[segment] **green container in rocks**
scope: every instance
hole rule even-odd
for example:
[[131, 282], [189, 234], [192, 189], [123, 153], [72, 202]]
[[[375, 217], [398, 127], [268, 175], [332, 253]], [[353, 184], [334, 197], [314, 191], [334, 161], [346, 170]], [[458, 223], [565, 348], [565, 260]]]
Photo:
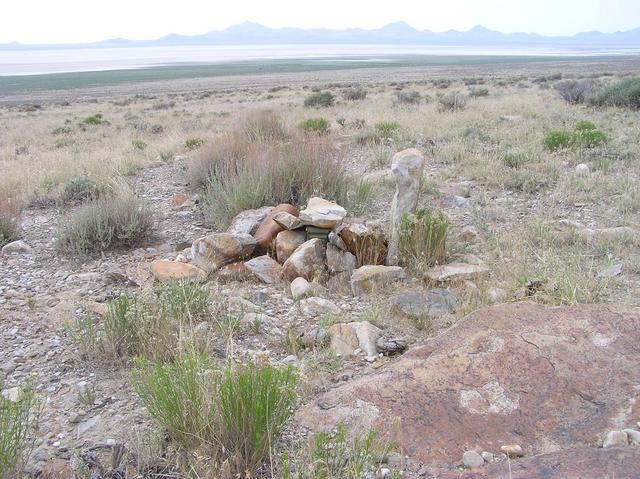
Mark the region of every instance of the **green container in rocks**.
[[319, 238], [323, 240], [328, 241], [329, 234], [332, 230], [330, 229], [320, 228], [312, 226], [307, 226], [306, 231], [306, 239], [307, 241], [314, 238]]

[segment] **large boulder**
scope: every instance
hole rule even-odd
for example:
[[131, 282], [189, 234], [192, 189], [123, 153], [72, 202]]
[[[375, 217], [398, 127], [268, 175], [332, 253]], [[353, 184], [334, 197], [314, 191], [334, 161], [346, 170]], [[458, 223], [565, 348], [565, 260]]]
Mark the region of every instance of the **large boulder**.
[[363, 296], [370, 293], [387, 289], [392, 284], [405, 278], [404, 270], [398, 266], [370, 265], [365, 265], [353, 271], [351, 278], [351, 282], [352, 292], [354, 296]]
[[325, 275], [325, 266], [324, 262], [326, 249], [325, 244], [320, 238], [314, 238], [300, 245], [294, 252], [285, 262], [283, 266], [283, 277], [288, 281], [292, 281], [298, 277], [302, 277], [311, 282], [314, 278]]
[[227, 232], [233, 234], [254, 234], [261, 223], [274, 208], [269, 206], [256, 209], [246, 210], [241, 212], [233, 218]]
[[276, 284], [281, 280], [282, 274], [282, 266], [268, 255], [263, 255], [245, 262], [245, 267], [250, 271], [262, 282], [266, 284]]
[[384, 264], [387, 254], [387, 246], [381, 226], [375, 223], [352, 222], [352, 223], [341, 225], [337, 230], [338, 235], [347, 250], [356, 256], [358, 264], [362, 265], [375, 264]]
[[281, 225], [274, 221], [274, 218], [278, 213], [285, 212], [297, 217], [299, 215], [299, 211], [293, 206], [289, 204], [280, 204], [271, 211], [260, 224], [254, 234], [257, 243], [255, 252], [263, 254], [268, 252], [272, 245], [272, 244], [279, 232], [283, 231], [284, 229]]
[[392, 201], [390, 214], [389, 231], [388, 235], [389, 239], [388, 252], [386, 260], [387, 265], [398, 265], [398, 253], [400, 237], [400, 225], [402, 218], [405, 214], [413, 213], [416, 208], [420, 192], [422, 175], [425, 159], [422, 153], [416, 149], [408, 149], [397, 153], [393, 157], [391, 169], [394, 175], [396, 182], [396, 191]]
[[347, 212], [343, 207], [334, 202], [329, 201], [319, 197], [313, 197], [309, 199], [306, 209], [300, 211], [300, 219], [308, 224], [321, 228], [332, 229], [341, 223]]
[[[527, 457], [515, 461], [519, 478], [576, 477], [611, 477], [608, 458], [616, 465], [616, 477], [633, 477], [638, 468], [640, 449], [629, 446], [620, 452], [629, 462], [615, 460], [617, 449], [594, 449], [599, 437], [612, 429], [623, 429], [634, 425], [640, 415], [640, 391], [637, 386], [640, 366], [640, 308], [606, 305], [586, 305], [575, 307], [550, 307], [524, 302], [494, 306], [477, 311], [422, 346], [413, 349], [378, 373], [362, 377], [329, 391], [299, 412], [298, 421], [316, 430], [334, 426], [342, 421], [349, 427], [374, 427], [383, 434], [393, 435], [389, 424], [398, 423], [402, 433], [393, 437], [397, 448], [414, 460], [435, 468], [449, 468], [460, 460], [464, 452], [472, 449], [498, 453], [504, 444], [520, 444]], [[505, 465], [488, 465], [475, 478], [507, 477]], [[590, 470], [572, 457], [574, 448], [601, 457], [603, 461], [587, 460]], [[566, 457], [583, 475], [559, 463]], [[557, 466], [567, 473], [555, 475]], [[430, 477], [461, 477], [434, 474]], [[543, 467], [553, 465], [551, 473]]]
[[301, 231], [290, 231], [286, 230], [278, 233], [275, 240], [276, 257], [280, 263], [284, 263], [293, 253], [296, 249], [306, 241], [305, 233]]
[[457, 298], [449, 291], [445, 289], [430, 289], [432, 290], [406, 292], [397, 294], [390, 298], [390, 303], [394, 311], [402, 316], [413, 317], [433, 317], [445, 315], [451, 311], [455, 307], [458, 302]]
[[155, 279], [159, 281], [173, 280], [196, 279], [200, 280], [206, 278], [206, 272], [195, 266], [190, 264], [177, 261], [161, 260], [156, 260], [151, 263], [151, 271]]
[[327, 266], [330, 273], [346, 273], [350, 274], [356, 267], [356, 257], [348, 251], [344, 251], [332, 244], [327, 244]]
[[199, 267], [207, 272], [216, 271], [223, 266], [243, 259], [251, 255], [256, 245], [256, 241], [252, 236], [245, 234], [216, 233], [197, 239], [192, 245], [191, 251], [194, 263]]

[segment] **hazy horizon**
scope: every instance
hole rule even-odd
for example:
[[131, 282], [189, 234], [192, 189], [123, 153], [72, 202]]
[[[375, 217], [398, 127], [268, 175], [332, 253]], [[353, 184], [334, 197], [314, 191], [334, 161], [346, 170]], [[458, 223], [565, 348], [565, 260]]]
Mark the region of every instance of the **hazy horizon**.
[[598, 31], [605, 33], [631, 30], [640, 26], [640, 2], [633, 0], [591, 0], [583, 1], [527, 0], [520, 2], [507, 2], [503, 0], [452, 0], [446, 3], [409, 0], [396, 0], [391, 15], [388, 8], [361, 1], [343, 2], [336, 0], [325, 0], [321, 7], [310, 11], [307, 5], [291, 0], [264, 2], [257, 0], [238, 1], [221, 7], [196, 0], [183, 0], [178, 9], [147, 0], [136, 1], [114, 0], [108, 4], [97, 4], [78, 0], [62, 0], [55, 2], [40, 0], [24, 0], [19, 3], [11, 3], [3, 8], [5, 21], [0, 30], [0, 43], [45, 44], [86, 43], [115, 38], [125, 38], [135, 40], [151, 40], [170, 34], [197, 35], [249, 21], [271, 28], [324, 28], [336, 30], [350, 28], [375, 29], [394, 22], [405, 21], [416, 29], [443, 32], [450, 30], [466, 31], [477, 25], [505, 33], [535, 33], [545, 36], [570, 36], [583, 32]]

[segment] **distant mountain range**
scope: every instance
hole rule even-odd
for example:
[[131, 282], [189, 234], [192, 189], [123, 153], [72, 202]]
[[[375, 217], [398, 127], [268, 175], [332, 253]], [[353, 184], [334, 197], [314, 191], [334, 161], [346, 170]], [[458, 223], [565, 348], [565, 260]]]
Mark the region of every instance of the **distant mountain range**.
[[38, 45], [17, 43], [0, 44], [0, 50], [23, 50], [65, 48], [103, 48], [157, 46], [231, 45], [268, 44], [402, 44], [467, 45], [471, 44], [490, 45], [560, 45], [587, 46], [640, 45], [640, 28], [627, 31], [608, 34], [596, 31], [580, 33], [572, 36], [544, 36], [533, 33], [504, 33], [490, 30], [482, 26], [477, 26], [467, 31], [450, 30], [445, 32], [435, 32], [428, 30], [418, 30], [403, 22], [392, 23], [378, 29], [368, 30], [355, 28], [340, 30], [320, 29], [282, 28], [275, 29], [251, 22], [245, 22], [225, 29], [192, 36], [170, 34], [155, 40], [131, 40], [119, 38], [84, 44], [54, 44]]

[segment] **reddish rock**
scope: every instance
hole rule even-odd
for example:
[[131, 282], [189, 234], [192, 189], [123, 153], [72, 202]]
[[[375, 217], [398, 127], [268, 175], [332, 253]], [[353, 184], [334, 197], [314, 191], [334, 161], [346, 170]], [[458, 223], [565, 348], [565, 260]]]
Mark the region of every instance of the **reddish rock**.
[[304, 243], [296, 249], [283, 265], [283, 277], [288, 281], [292, 281], [298, 277], [302, 277], [309, 281], [325, 275], [325, 265], [326, 247], [324, 241], [318, 238], [314, 238]]
[[190, 279], [202, 279], [206, 278], [206, 273], [201, 269], [190, 264], [177, 261], [161, 260], [156, 260], [151, 263], [151, 271], [154, 277], [159, 281]]
[[606, 478], [636, 479], [640, 470], [640, 448], [635, 447], [622, 447], [606, 449], [598, 449], [591, 447], [584, 446], [516, 460], [494, 462], [475, 470], [462, 472], [458, 471], [442, 471], [434, 470], [421, 477], [431, 479], [499, 479], [503, 478], [522, 479], [600, 479]]
[[[372, 427], [391, 436], [389, 424], [398, 423], [402, 432], [392, 437], [398, 448], [412, 459], [434, 467], [448, 468], [459, 461], [465, 451], [479, 447], [487, 451], [498, 452], [503, 444], [521, 444], [526, 458], [512, 460], [513, 478], [613, 477], [608, 465], [617, 464], [615, 477], [634, 477], [631, 471], [638, 471], [640, 449], [629, 446], [629, 451], [606, 453], [594, 447], [599, 435], [611, 430], [614, 424], [626, 428], [640, 418], [640, 392], [636, 386], [640, 375], [640, 308], [606, 305], [585, 305], [577, 307], [550, 307], [524, 302], [493, 306], [475, 312], [429, 342], [408, 352], [382, 372], [360, 378], [329, 391], [299, 412], [298, 420], [316, 430], [343, 422], [350, 426]], [[464, 477], [495, 478], [506, 472], [504, 464], [492, 465]], [[571, 448], [585, 448], [583, 452], [548, 454]]]
[[272, 244], [279, 232], [284, 231], [283, 227], [274, 221], [274, 216], [281, 212], [286, 212], [296, 217], [299, 217], [299, 211], [293, 206], [289, 204], [280, 204], [271, 211], [261, 223], [254, 234], [257, 243], [255, 252], [263, 254], [267, 253]]
[[192, 244], [191, 253], [195, 264], [207, 272], [216, 271], [223, 266], [246, 258], [250, 256], [256, 247], [256, 242], [255, 238], [247, 234], [214, 233], [198, 239]]
[[235, 281], [245, 281], [254, 279], [255, 277], [251, 271], [245, 266], [244, 262], [237, 262], [224, 266], [218, 270], [216, 276], [219, 282], [224, 284]]
[[289, 231], [285, 230], [278, 233], [275, 242], [276, 255], [277, 259], [280, 263], [284, 263], [293, 253], [296, 249], [306, 241], [304, 232], [300, 231]]

